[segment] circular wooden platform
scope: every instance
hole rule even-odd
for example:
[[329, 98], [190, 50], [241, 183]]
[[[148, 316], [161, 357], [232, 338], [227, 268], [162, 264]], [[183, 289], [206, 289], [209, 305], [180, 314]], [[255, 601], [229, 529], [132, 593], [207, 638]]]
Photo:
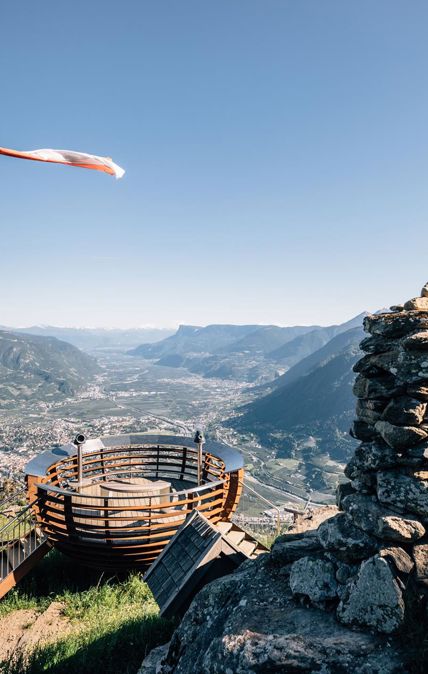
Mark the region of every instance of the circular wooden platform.
[[136, 434], [128, 436], [103, 437], [87, 442], [84, 447], [83, 485], [76, 488], [77, 468], [76, 447], [68, 445], [45, 452], [29, 463], [26, 468], [29, 499], [37, 498], [35, 508], [38, 521], [52, 544], [67, 554], [90, 566], [117, 571], [133, 568], [147, 568], [163, 549], [189, 514], [196, 509], [214, 522], [228, 520], [238, 505], [242, 487], [243, 461], [239, 452], [233, 448], [218, 442], [208, 442], [204, 445], [201, 486], [197, 484], [197, 448], [191, 437]]

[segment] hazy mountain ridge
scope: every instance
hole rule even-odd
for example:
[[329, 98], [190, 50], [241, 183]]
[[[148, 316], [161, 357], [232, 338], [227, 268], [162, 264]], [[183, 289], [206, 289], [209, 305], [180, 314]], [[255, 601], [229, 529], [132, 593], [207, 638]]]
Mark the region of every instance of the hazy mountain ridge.
[[298, 326], [282, 327], [270, 325], [255, 326], [211, 325], [204, 327], [182, 325], [174, 335], [154, 344], [144, 344], [128, 352], [132, 355], [158, 361], [159, 365], [184, 368], [193, 373], [200, 374], [205, 377], [214, 377], [260, 384], [271, 382], [297, 363], [322, 347], [334, 337], [361, 323], [365, 314], [361, 314], [343, 324], [323, 327], [315, 326]]
[[285, 366], [291, 367], [307, 356], [321, 348], [331, 340], [335, 336], [352, 328], [361, 326], [367, 312], [363, 312], [345, 323], [331, 326], [321, 327], [304, 334], [285, 344], [281, 347], [269, 353], [269, 357]]
[[322, 347], [310, 355], [299, 361], [284, 374], [277, 378], [272, 384], [276, 388], [286, 386], [303, 376], [307, 375], [318, 367], [325, 364], [348, 346], [355, 346], [362, 340], [365, 334], [362, 327], [354, 327], [344, 332], [341, 332], [331, 339]]
[[338, 336], [326, 345], [291, 369], [275, 382], [274, 390], [242, 408], [243, 415], [230, 421], [232, 426], [242, 431], [254, 433], [262, 442], [277, 448], [295, 446], [301, 441], [312, 437], [321, 450], [339, 460], [344, 461], [354, 444], [347, 433], [354, 415], [355, 400], [351, 390], [355, 377], [352, 367], [361, 355], [359, 346], [362, 336], [362, 328], [354, 328]]
[[354, 399], [352, 395], [352, 386], [355, 376], [351, 369], [358, 358], [358, 354], [353, 347], [348, 347], [309, 373], [278, 389], [251, 404], [247, 409], [247, 418], [252, 423], [266, 423], [274, 428], [292, 431], [294, 427], [315, 423], [322, 423], [329, 420], [333, 417], [341, 417], [354, 407]]
[[149, 359], [162, 358], [171, 355], [212, 354], [240, 339], [248, 334], [256, 330], [261, 326], [255, 325], [244, 325], [214, 324], [203, 327], [199, 326], [180, 325], [175, 334], [155, 344], [142, 344], [138, 347], [130, 351], [131, 355], [141, 356]]
[[285, 344], [302, 335], [312, 331], [320, 326], [303, 326], [281, 327], [273, 325], [261, 326], [241, 339], [222, 349], [217, 349], [217, 353], [233, 353], [244, 352], [261, 353], [265, 355]]
[[0, 405], [13, 404], [20, 400], [30, 399], [35, 397], [44, 400], [52, 399], [60, 395], [71, 395], [89, 381], [100, 369], [95, 359], [83, 353], [72, 345], [52, 337], [44, 337], [32, 335], [26, 335], [0, 330]]
[[36, 325], [23, 328], [1, 327], [0, 329], [21, 334], [28, 334], [49, 337], [54, 337], [67, 342], [81, 349], [114, 348], [122, 348], [127, 349], [139, 345], [143, 340], [148, 343], [164, 339], [175, 333], [175, 330], [164, 328], [131, 328], [127, 329], [111, 328], [84, 328], [62, 327], [46, 325]]

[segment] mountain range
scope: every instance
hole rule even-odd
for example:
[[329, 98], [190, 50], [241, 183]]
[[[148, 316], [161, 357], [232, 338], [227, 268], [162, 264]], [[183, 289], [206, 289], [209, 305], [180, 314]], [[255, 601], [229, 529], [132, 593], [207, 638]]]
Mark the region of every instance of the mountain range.
[[268, 384], [254, 388], [255, 400], [236, 410], [233, 417], [224, 421], [224, 425], [238, 431], [240, 437], [253, 437], [264, 447], [269, 448], [272, 452], [271, 458], [260, 462], [255, 468], [255, 475], [263, 482], [279, 488], [287, 488], [298, 495], [310, 488], [318, 492], [332, 494], [342, 474], [343, 465], [350, 457], [357, 443], [348, 433], [355, 414], [355, 399], [351, 390], [355, 377], [352, 367], [361, 355], [359, 345], [364, 335], [362, 327], [355, 327], [335, 336], [325, 345], [297, 363], [284, 374]]
[[99, 367], [94, 359], [70, 344], [52, 337], [44, 337], [33, 335], [27, 335], [0, 330], [0, 407], [11, 407], [18, 401], [38, 399], [47, 402], [62, 396], [68, 396], [72, 395], [99, 372]]
[[355, 400], [351, 390], [355, 377], [352, 368], [360, 356], [359, 344], [364, 334], [362, 328], [354, 328], [336, 336], [326, 345], [298, 363], [281, 377], [275, 380], [269, 387], [259, 388], [260, 396], [239, 411], [243, 414], [232, 422], [235, 427], [255, 434], [270, 445], [269, 438], [275, 439], [273, 444], [283, 437], [293, 438], [313, 436], [318, 436], [324, 445], [328, 444], [329, 454], [343, 460], [343, 446], [349, 444], [347, 433], [354, 415]]
[[66, 341], [80, 349], [89, 350], [110, 348], [121, 349], [129, 349], [137, 346], [143, 342], [148, 343], [163, 339], [172, 335], [175, 331], [171, 329], [157, 328], [131, 328], [127, 329], [111, 328], [84, 328], [62, 327], [46, 325], [37, 325], [29, 327], [21, 328], [1, 327], [0, 329], [15, 333], [36, 335], [55, 338]]
[[[244, 406], [234, 408], [232, 416], [222, 421], [221, 426], [237, 431], [243, 443], [247, 436], [253, 446], [262, 445], [263, 451], [254, 468], [256, 477], [273, 487], [287, 484], [289, 489], [313, 489], [331, 493], [341, 473], [341, 464], [347, 460], [355, 445], [348, 433], [354, 414], [354, 398], [352, 394], [354, 375], [352, 368], [359, 356], [359, 344], [363, 336], [363, 313], [342, 324], [329, 326], [219, 325], [198, 326], [182, 325], [175, 333], [155, 342], [146, 342], [127, 352], [135, 362], [135, 370], [144, 373], [148, 360], [152, 363], [177, 368], [206, 377], [231, 380], [253, 384], [244, 388], [240, 400], [248, 400]], [[125, 350], [126, 340], [134, 337], [119, 331], [114, 336], [110, 332], [62, 328], [40, 327], [41, 335], [0, 329], [0, 409], [13, 408], [27, 400], [49, 402], [72, 396], [94, 378], [100, 370], [96, 360], [73, 345], [55, 337], [45, 336], [46, 331], [58, 330], [89, 350], [100, 348]], [[160, 333], [143, 331], [147, 339], [155, 339]]]
[[[355, 401], [352, 392], [352, 385], [355, 377], [352, 368], [359, 356], [359, 344], [363, 337], [362, 325], [366, 311], [341, 324], [328, 326], [296, 326], [288, 327], [243, 325], [181, 326], [174, 335], [153, 344], [144, 344], [130, 352], [133, 356], [148, 359], [160, 365], [179, 367], [204, 376], [250, 382], [254, 385], [247, 393], [253, 399], [243, 407], [236, 409], [232, 418], [224, 420], [224, 426], [233, 428], [242, 436], [251, 435], [264, 446], [272, 449], [277, 459], [295, 461], [296, 470], [303, 473], [305, 482], [321, 489], [330, 488], [341, 469], [339, 464], [347, 460], [356, 444], [348, 433], [354, 414]], [[271, 479], [271, 471], [279, 467], [265, 465], [259, 477], [266, 481]], [[332, 478], [326, 482], [325, 466], [331, 461], [336, 462], [331, 469]], [[312, 462], [318, 462], [320, 466], [309, 468]]]
[[132, 355], [156, 361], [159, 365], [183, 368], [206, 377], [215, 377], [262, 384], [273, 380], [322, 347], [335, 337], [363, 323], [364, 313], [340, 325], [326, 326], [293, 326], [289, 327], [250, 325], [209, 325], [205, 327], [181, 325], [174, 335], [155, 343], [143, 344], [128, 352]]

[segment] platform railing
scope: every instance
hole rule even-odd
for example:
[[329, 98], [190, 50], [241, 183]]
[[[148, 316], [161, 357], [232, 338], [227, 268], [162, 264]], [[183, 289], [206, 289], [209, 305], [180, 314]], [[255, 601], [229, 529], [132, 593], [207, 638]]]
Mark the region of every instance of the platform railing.
[[12, 516], [7, 515], [8, 509], [15, 504], [20, 497], [25, 496], [25, 491], [11, 496], [0, 504], [0, 513], [2, 517], [2, 524], [0, 528], [0, 597], [3, 596], [2, 584], [31, 558], [46, 542], [47, 538], [37, 522], [36, 513], [38, 505], [38, 499], [22, 507]]
[[37, 485], [39, 521], [50, 542], [67, 553], [76, 556], [84, 563], [95, 566], [118, 569], [132, 565], [147, 566], [152, 562], [184, 522], [188, 514], [197, 509], [214, 522], [222, 519], [225, 493], [224, 489], [225, 479], [165, 495], [113, 494], [102, 496], [75, 492], [46, 484]]
[[[165, 446], [154, 446], [128, 447], [104, 448], [100, 451], [84, 453], [82, 471], [84, 479], [101, 480], [138, 477], [146, 477], [152, 479], [167, 478], [186, 481], [197, 484], [198, 468], [197, 450], [189, 447]], [[51, 467], [48, 474], [48, 481], [57, 486], [65, 487], [77, 478], [78, 472], [77, 460], [76, 456], [72, 456], [58, 462]], [[202, 468], [202, 482], [220, 479], [225, 476], [225, 466], [223, 461], [209, 453], [205, 453]]]
[[242, 488], [241, 499], [232, 519], [240, 526], [245, 529], [264, 544], [270, 544], [279, 535], [285, 532], [294, 521], [297, 516], [303, 514], [309, 506], [310, 498], [299, 508], [294, 508], [289, 505], [282, 504], [278, 505], [261, 493], [259, 489], [256, 489], [253, 483], [249, 484], [249, 479], [240, 479], [239, 482]]
[[[82, 562], [95, 567], [115, 570], [147, 567], [157, 556], [184, 522], [188, 514], [197, 509], [214, 522], [229, 519], [236, 508], [241, 490], [238, 480], [242, 473], [239, 461], [234, 463], [234, 470], [226, 471], [226, 461], [209, 451], [204, 451], [200, 477], [203, 484], [198, 485], [198, 449], [185, 438], [183, 444], [176, 442], [158, 444], [152, 440], [140, 444], [105, 446], [87, 451], [83, 455], [81, 481], [75, 453], [51, 463], [44, 474], [33, 473], [27, 477], [29, 494], [38, 499], [38, 521], [51, 544]], [[122, 484], [119, 492], [117, 481], [131, 484], [129, 491]], [[152, 482], [151, 486], [145, 485], [144, 478]], [[155, 485], [160, 480], [158, 491]]]

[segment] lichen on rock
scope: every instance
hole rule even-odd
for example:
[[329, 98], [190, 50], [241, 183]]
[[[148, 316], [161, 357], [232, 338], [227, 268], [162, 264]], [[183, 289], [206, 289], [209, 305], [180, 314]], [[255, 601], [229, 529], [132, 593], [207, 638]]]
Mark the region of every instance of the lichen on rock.
[[312, 602], [317, 603], [333, 599], [337, 596], [337, 589], [336, 570], [334, 565], [327, 559], [310, 557], [303, 557], [293, 563], [290, 573], [290, 588], [294, 594], [301, 594], [308, 597]]
[[356, 578], [350, 580], [345, 595], [341, 600], [337, 609], [337, 616], [341, 622], [348, 624], [355, 624], [373, 628], [382, 633], [390, 633], [395, 631], [404, 623], [405, 607], [402, 592], [387, 560], [377, 554], [363, 563]]

